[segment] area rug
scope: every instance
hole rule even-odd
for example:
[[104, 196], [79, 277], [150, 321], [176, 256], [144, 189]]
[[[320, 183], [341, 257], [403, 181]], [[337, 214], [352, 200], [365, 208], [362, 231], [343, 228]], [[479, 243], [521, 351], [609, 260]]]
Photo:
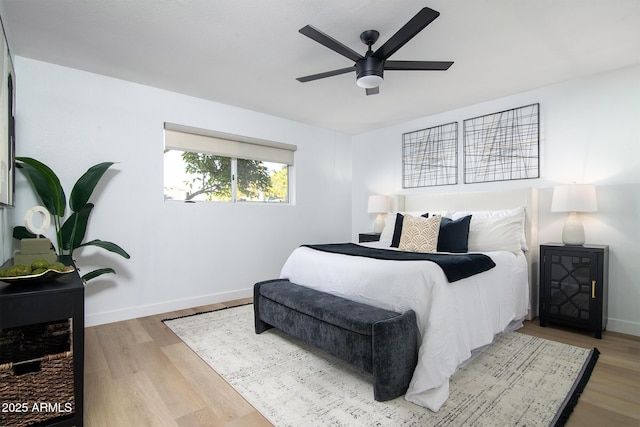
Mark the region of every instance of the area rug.
[[164, 321], [166, 325], [275, 426], [550, 426], [563, 425], [587, 382], [599, 354], [597, 349], [589, 350], [514, 332], [500, 334], [494, 343], [455, 374], [450, 382], [450, 398], [437, 413], [408, 402], [402, 396], [386, 403], [373, 400], [372, 377], [319, 350], [274, 329], [258, 335], [254, 333], [253, 305], [246, 305]]

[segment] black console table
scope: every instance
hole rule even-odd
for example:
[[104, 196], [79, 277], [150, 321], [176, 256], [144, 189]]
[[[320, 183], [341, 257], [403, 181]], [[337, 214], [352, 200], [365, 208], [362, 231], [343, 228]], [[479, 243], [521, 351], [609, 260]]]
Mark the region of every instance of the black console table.
[[[39, 283], [16, 283], [10, 284], [0, 281], [0, 329], [4, 329], [62, 320], [67, 319], [72, 319], [72, 340], [74, 391], [74, 412], [68, 415], [52, 419], [48, 425], [55, 426], [83, 426], [84, 327], [84, 284], [77, 271], [65, 274], [49, 282]], [[71, 257], [65, 256], [58, 259], [66, 265], [72, 264]], [[11, 260], [5, 264], [11, 265]]]

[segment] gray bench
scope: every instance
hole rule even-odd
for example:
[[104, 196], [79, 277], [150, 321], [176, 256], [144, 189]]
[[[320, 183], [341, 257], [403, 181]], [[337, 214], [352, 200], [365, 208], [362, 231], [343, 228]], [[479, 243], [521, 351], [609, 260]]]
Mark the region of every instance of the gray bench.
[[389, 400], [405, 394], [416, 366], [418, 353], [417, 342], [418, 334], [415, 313], [411, 310], [401, 314], [356, 302], [292, 283], [284, 278], [256, 283], [254, 287], [255, 332], [259, 334], [270, 328], [274, 327], [317, 347], [373, 375], [374, 399], [380, 401]]

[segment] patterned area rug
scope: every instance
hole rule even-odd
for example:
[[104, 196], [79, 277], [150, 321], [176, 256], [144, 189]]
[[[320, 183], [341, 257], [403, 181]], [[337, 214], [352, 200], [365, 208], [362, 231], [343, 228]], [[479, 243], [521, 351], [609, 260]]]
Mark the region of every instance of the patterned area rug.
[[177, 335], [260, 412], [276, 426], [426, 426], [534, 426], [563, 425], [586, 383], [598, 357], [598, 349], [588, 350], [514, 332], [501, 334], [492, 345], [455, 374], [450, 383], [450, 398], [437, 414], [409, 402], [402, 397], [386, 402], [374, 401], [370, 375], [359, 371], [331, 356], [273, 329], [258, 335], [254, 332], [253, 305], [246, 305], [164, 321]]

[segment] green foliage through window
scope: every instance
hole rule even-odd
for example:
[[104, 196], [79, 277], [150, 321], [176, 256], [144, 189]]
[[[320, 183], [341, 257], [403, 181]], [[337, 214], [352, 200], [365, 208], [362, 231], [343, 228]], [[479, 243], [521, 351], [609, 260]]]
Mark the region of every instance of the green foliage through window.
[[165, 175], [164, 197], [169, 200], [202, 201], [273, 202], [281, 202], [288, 203], [289, 199], [288, 170], [288, 165], [255, 160], [239, 159], [211, 154], [165, 149]]

